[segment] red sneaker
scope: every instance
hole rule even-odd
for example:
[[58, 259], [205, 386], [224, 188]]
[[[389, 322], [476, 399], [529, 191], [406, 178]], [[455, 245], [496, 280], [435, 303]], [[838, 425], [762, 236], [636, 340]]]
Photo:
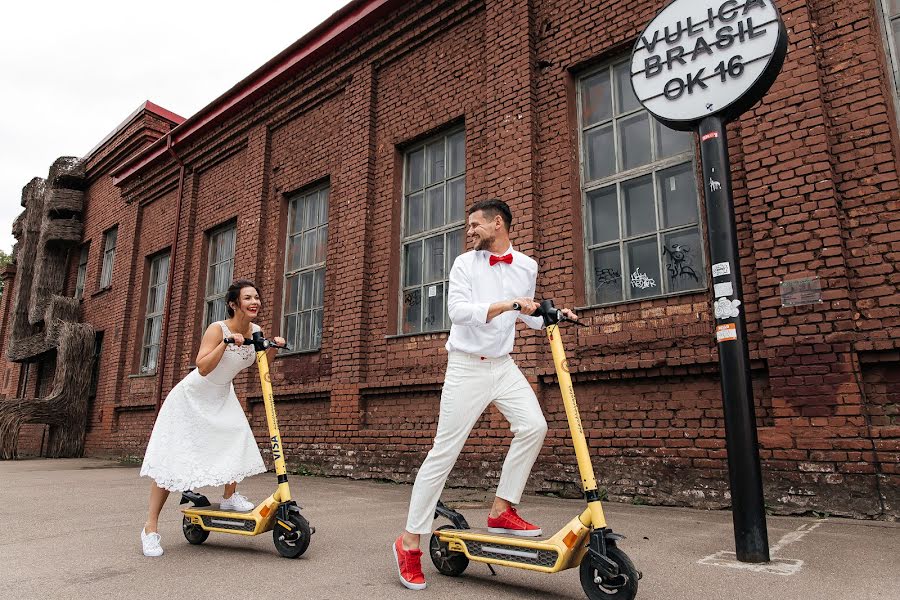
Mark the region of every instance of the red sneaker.
[[542, 529], [526, 521], [518, 515], [514, 507], [510, 507], [497, 518], [488, 517], [487, 523], [489, 533], [495, 533], [508, 534], [527, 537], [536, 537], [542, 535]]
[[426, 588], [425, 578], [422, 570], [421, 563], [422, 552], [420, 549], [408, 550], [404, 550], [402, 544], [402, 535], [397, 539], [393, 545], [393, 550], [401, 582], [407, 589], [421, 590]]

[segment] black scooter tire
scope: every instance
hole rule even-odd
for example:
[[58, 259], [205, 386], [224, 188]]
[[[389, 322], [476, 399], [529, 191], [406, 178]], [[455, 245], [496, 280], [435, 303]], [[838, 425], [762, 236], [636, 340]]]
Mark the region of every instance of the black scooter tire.
[[633, 600], [637, 592], [638, 584], [641, 574], [623, 551], [612, 545], [606, 547], [607, 557], [617, 564], [619, 568], [620, 575], [628, 579], [619, 587], [606, 586], [603, 581], [596, 584], [594, 580], [597, 575], [596, 570], [591, 562], [590, 553], [585, 554], [580, 566], [580, 581], [584, 592], [590, 600]]
[[[465, 571], [469, 564], [469, 559], [465, 554], [454, 552], [449, 552], [446, 543], [441, 542], [435, 534], [432, 534], [429, 545], [429, 553], [432, 561], [436, 569], [442, 574], [447, 576], [456, 577], [461, 575]], [[451, 525], [444, 525], [437, 529], [450, 529], [455, 528]]]
[[[275, 547], [281, 556], [288, 558], [297, 558], [303, 554], [308, 549], [311, 538], [311, 529], [307, 520], [301, 514], [292, 514], [290, 518], [293, 525], [297, 527], [296, 534], [292, 534], [276, 523], [273, 529], [273, 539]], [[296, 535], [296, 539], [291, 539]]]
[[185, 537], [188, 542], [193, 545], [198, 545], [203, 543], [209, 537], [209, 532], [205, 530], [201, 527], [192, 523], [189, 517], [185, 516], [183, 518], [182, 529]]

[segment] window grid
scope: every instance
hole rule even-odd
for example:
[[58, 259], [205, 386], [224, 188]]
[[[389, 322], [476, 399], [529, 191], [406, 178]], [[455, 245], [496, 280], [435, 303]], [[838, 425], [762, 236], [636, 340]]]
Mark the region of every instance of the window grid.
[[111, 281], [115, 254], [117, 238], [117, 226], [104, 233], [104, 251], [100, 282], [100, 289], [105, 289], [111, 285]]
[[232, 224], [212, 231], [209, 236], [208, 262], [204, 317], [204, 330], [212, 323], [225, 319], [227, 315], [225, 297], [232, 280], [236, 237], [236, 226]]
[[410, 147], [404, 151], [401, 255], [400, 328], [403, 335], [447, 330], [450, 325], [446, 301], [449, 272], [454, 260], [465, 248], [465, 130], [460, 128], [441, 134]]
[[[705, 289], [705, 269], [699, 229], [699, 195], [696, 188], [693, 139], [686, 147], [666, 156], [665, 142], [679, 144], [678, 135], [660, 124], [636, 101], [630, 88], [623, 91], [620, 78], [628, 75], [628, 63], [619, 61], [605, 66], [584, 76], [579, 82], [578, 95], [582, 184], [587, 243], [585, 255], [589, 280], [589, 302], [594, 305], [613, 304]], [[677, 173], [680, 167], [688, 174], [693, 187], [694, 213], [692, 221], [664, 226], [662, 186], [669, 181], [675, 190], [674, 175], [664, 180], [663, 173]], [[629, 234], [625, 188], [638, 185], [648, 178], [652, 190], [653, 228]], [[598, 216], [593, 213], [590, 197], [592, 193], [611, 189], [615, 190], [615, 203], [617, 215], [617, 231], [614, 238], [594, 242], [593, 228]], [[627, 141], [622, 131], [625, 123], [638, 120], [642, 114], [648, 117], [648, 155], [646, 164], [626, 165], [623, 150]], [[612, 134], [611, 146], [615, 155], [612, 172], [593, 178], [589, 161], [589, 134], [606, 129]], [[660, 282], [632, 270], [627, 250], [641, 240], [654, 240], [658, 259], [656, 267]], [[592, 77], [605, 76], [609, 113], [592, 123], [587, 123], [585, 89]], [[619, 281], [618, 297], [605, 300], [600, 298], [597, 288], [604, 274]], [[697, 264], [686, 258], [685, 245], [675, 242], [670, 246], [665, 242], [680, 235], [695, 233]], [[601, 269], [595, 263], [595, 256], [611, 249], [616, 250], [618, 270]], [[631, 293], [635, 282], [638, 286], [652, 283], [661, 293]], [[677, 278], [694, 280], [695, 285], [679, 286], [669, 280]], [[670, 136], [662, 136], [660, 132], [669, 132]]]
[[161, 333], [163, 311], [165, 306], [169, 265], [169, 253], [167, 252], [151, 259], [145, 319], [144, 333], [141, 358], [141, 373], [151, 373], [156, 371]]
[[329, 191], [328, 187], [320, 187], [300, 194], [292, 198], [289, 203], [282, 330], [286, 341], [293, 352], [314, 351], [321, 349], [324, 302], [325, 269], [327, 254]]
[[82, 299], [84, 290], [89, 253], [89, 244], [85, 244], [81, 247], [79, 259], [74, 297], [79, 300]]
[[101, 361], [104, 332], [100, 331], [95, 334], [95, 338], [94, 359], [92, 367], [91, 381], [90, 381], [88, 397], [90, 399], [96, 398], [100, 372], [100, 361]]
[[900, 91], [900, 0], [883, 0], [883, 6], [886, 26], [885, 31], [888, 42], [888, 53], [891, 60], [895, 86], [895, 91]]
[[21, 363], [17, 393], [17, 398], [24, 398], [27, 391], [32, 362]]

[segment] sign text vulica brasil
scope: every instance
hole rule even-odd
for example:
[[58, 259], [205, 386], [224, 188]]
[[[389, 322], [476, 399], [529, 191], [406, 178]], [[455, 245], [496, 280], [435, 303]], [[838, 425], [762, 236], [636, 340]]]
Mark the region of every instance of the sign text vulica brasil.
[[761, 100], [779, 74], [787, 52], [787, 33], [773, 0], [673, 0], [651, 21], [635, 44], [631, 66], [631, 79], [635, 94], [644, 107], [662, 123], [674, 129], [699, 132], [704, 196], [706, 208], [713, 295], [710, 311], [716, 324], [714, 335], [718, 349], [725, 420], [725, 430], [737, 559], [743, 562], [768, 562], [769, 556], [755, 418], [732, 193], [731, 174], [725, 125]]
[[734, 118], [758, 101], [768, 89], [780, 70], [786, 52], [786, 35], [778, 12], [771, 0], [679, 0], [671, 3], [653, 20], [638, 40], [632, 56], [632, 82], [637, 97], [647, 109], [670, 127], [685, 130], [694, 128], [703, 117], [716, 113], [728, 120]]

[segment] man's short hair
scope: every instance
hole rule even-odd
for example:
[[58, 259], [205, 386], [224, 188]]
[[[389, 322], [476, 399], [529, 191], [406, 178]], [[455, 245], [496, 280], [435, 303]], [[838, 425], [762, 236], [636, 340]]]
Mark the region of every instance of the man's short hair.
[[512, 219], [512, 214], [510, 208], [504, 201], [497, 199], [488, 199], [479, 201], [472, 205], [468, 210], [467, 214], [470, 215], [479, 210], [483, 212], [488, 219], [493, 219], [495, 216], [500, 215], [505, 224], [507, 231], [511, 231]]

